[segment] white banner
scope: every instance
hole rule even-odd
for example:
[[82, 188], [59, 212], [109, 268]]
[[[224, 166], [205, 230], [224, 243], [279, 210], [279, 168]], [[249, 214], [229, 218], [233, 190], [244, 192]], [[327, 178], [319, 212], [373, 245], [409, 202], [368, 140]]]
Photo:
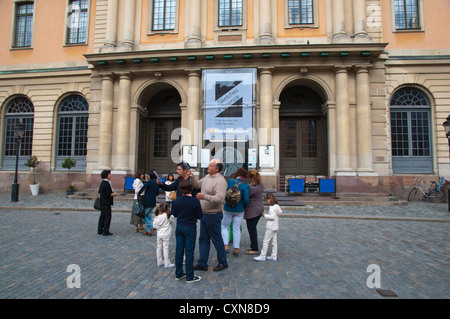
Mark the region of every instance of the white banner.
[[205, 116], [205, 140], [247, 140], [252, 139], [253, 115], [253, 109], [255, 96], [256, 72], [256, 68], [246, 68], [242, 69], [225, 69], [203, 70], [203, 85]]

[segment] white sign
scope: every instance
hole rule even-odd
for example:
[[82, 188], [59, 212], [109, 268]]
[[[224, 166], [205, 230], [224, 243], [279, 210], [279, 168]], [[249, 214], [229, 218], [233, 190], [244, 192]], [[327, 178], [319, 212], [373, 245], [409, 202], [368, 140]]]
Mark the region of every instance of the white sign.
[[183, 160], [188, 163], [191, 167], [197, 167], [197, 153], [198, 147], [195, 145], [190, 145], [188, 146], [183, 146], [182, 151], [183, 151], [182, 156], [183, 156]]
[[275, 150], [273, 145], [260, 145], [259, 148], [259, 157], [260, 167], [263, 168], [271, 168], [275, 167], [275, 154], [274, 150]]
[[203, 85], [205, 116], [205, 139], [210, 140], [247, 140], [252, 139], [253, 117], [253, 111], [256, 80], [256, 68], [244, 68], [242, 69], [227, 69], [203, 70]]

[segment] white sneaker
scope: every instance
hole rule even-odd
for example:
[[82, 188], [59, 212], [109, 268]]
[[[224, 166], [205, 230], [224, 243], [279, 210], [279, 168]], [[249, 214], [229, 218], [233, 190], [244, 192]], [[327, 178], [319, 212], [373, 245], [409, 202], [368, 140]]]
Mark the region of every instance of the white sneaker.
[[165, 266], [166, 269], [175, 267], [175, 264], [169, 263], [169, 265]]
[[162, 264], [157, 264], [158, 267], [164, 266], [164, 263], [160, 263]]
[[276, 261], [277, 261], [277, 257], [273, 257], [269, 256], [268, 258], [267, 256], [267, 260]]
[[256, 261], [266, 261], [266, 258], [261, 256], [256, 257], [252, 258]]

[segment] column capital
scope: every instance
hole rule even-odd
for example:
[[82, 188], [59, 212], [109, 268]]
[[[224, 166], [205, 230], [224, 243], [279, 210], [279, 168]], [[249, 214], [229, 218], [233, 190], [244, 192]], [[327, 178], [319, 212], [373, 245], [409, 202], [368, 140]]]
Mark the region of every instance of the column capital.
[[350, 64], [336, 64], [335, 66], [334, 64], [334, 69], [335, 73], [345, 72], [349, 72], [347, 71], [352, 68], [352, 65]]
[[118, 75], [121, 80], [124, 79], [126, 79], [131, 80], [133, 76], [132, 72], [122, 72], [124, 73], [119, 73]]
[[275, 68], [274, 66], [270, 66], [266, 67], [258, 67], [258, 70], [260, 74], [266, 73], [264, 74], [271, 73], [269, 74], [273, 73], [273, 72]]
[[100, 76], [102, 79], [103, 80], [114, 80], [116, 76], [114, 73], [101, 73]]
[[371, 67], [372, 69], [373, 65], [369, 64], [361, 64], [359, 65], [355, 65], [356, 73], [364, 72], [368, 72]]
[[189, 68], [185, 69], [185, 72], [190, 76], [200, 76], [201, 74], [201, 69], [199, 68]]

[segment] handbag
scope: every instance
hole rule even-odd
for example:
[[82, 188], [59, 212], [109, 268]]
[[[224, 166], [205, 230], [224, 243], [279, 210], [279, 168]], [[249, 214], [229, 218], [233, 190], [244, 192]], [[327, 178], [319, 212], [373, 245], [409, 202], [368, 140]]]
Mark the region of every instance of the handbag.
[[175, 191], [171, 191], [169, 194], [169, 200], [172, 201], [176, 200], [177, 196], [177, 193]]
[[143, 218], [145, 218], [145, 213], [144, 200], [143, 196], [137, 196], [139, 197], [136, 202], [136, 204], [134, 210], [134, 214], [142, 219]]
[[100, 196], [98, 195], [94, 202], [94, 209], [99, 210], [101, 210], [100, 200]]

